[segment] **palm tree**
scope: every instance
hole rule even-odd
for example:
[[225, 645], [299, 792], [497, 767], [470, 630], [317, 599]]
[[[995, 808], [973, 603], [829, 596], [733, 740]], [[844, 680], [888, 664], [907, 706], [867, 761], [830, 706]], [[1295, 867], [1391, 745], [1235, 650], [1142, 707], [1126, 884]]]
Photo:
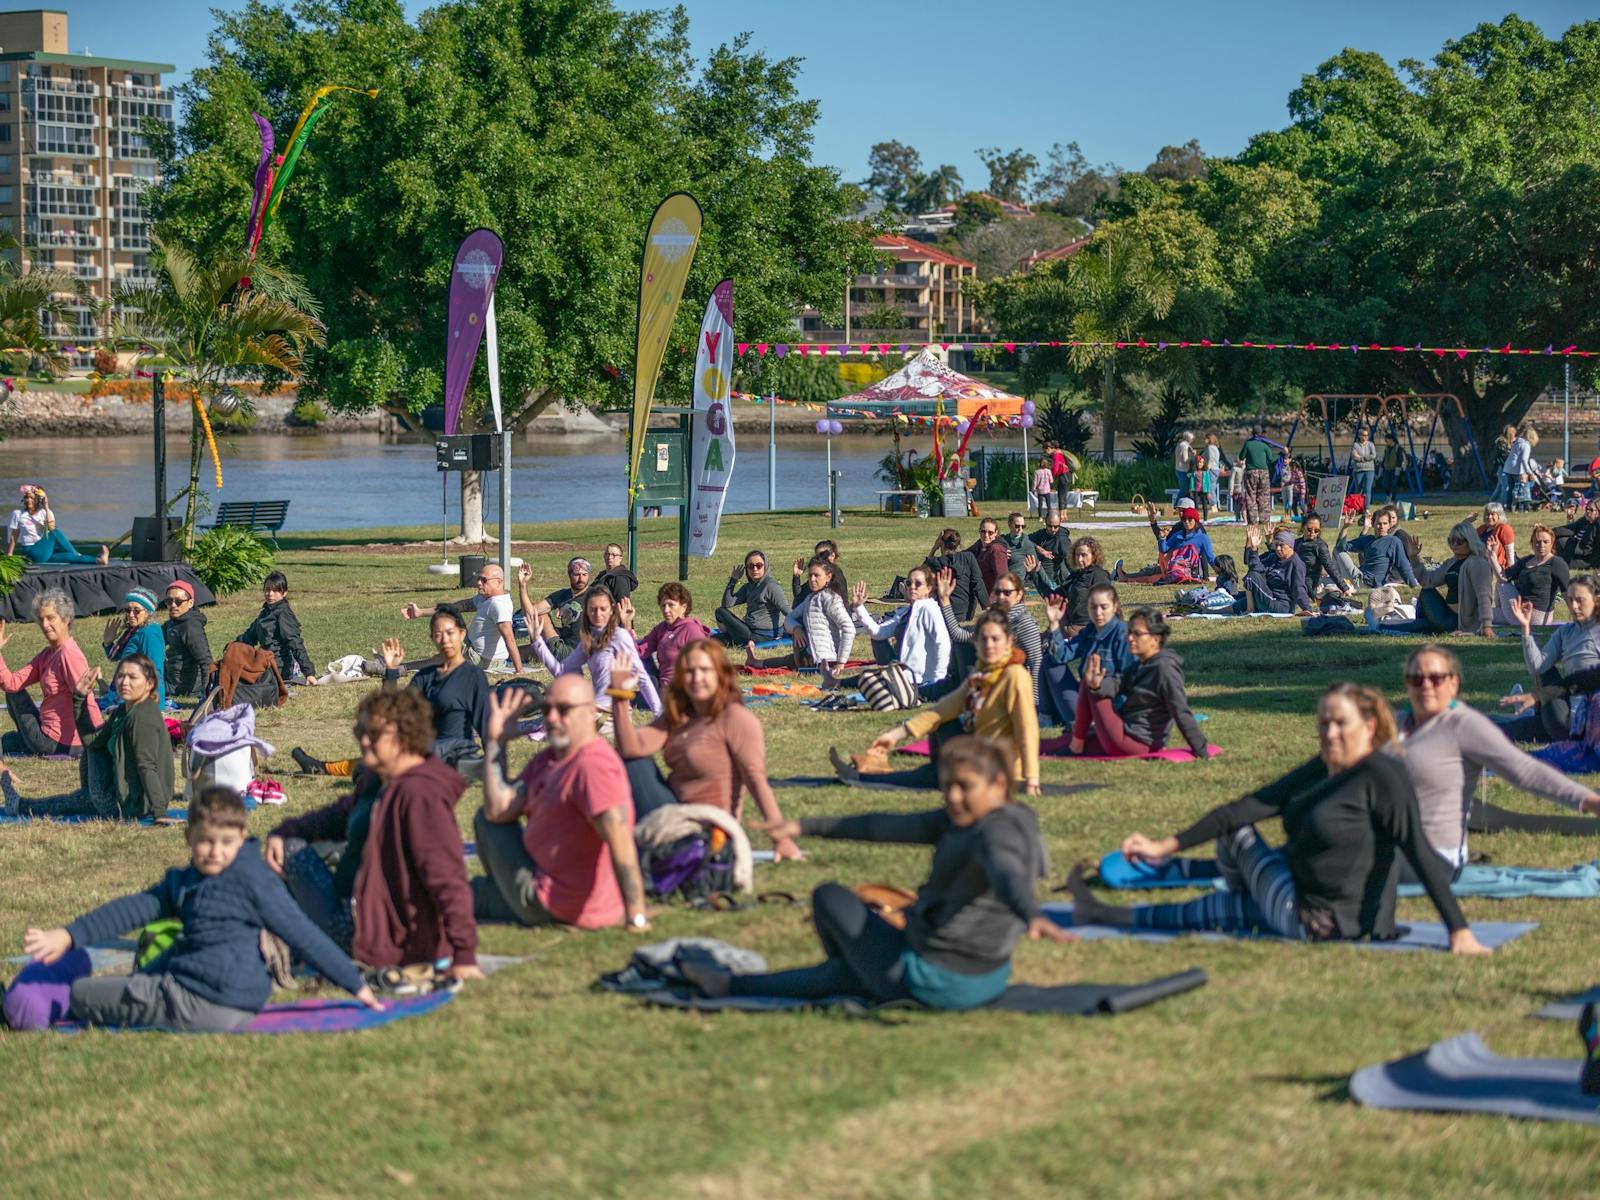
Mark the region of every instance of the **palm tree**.
[[1115, 347], [1106, 343], [1133, 341], [1171, 310], [1177, 291], [1173, 280], [1153, 263], [1146, 245], [1130, 234], [1112, 227], [1069, 261], [1067, 288], [1077, 309], [1071, 321], [1072, 340], [1099, 345], [1074, 345], [1070, 356], [1074, 366], [1085, 368], [1099, 362], [1102, 369], [1103, 455], [1107, 463], [1113, 462], [1115, 429], [1112, 413], [1118, 357]]
[[[298, 278], [259, 260], [251, 262], [242, 254], [226, 251], [203, 263], [184, 247], [156, 238], [153, 242], [161, 271], [155, 286], [118, 285], [113, 303], [118, 311], [110, 334], [115, 344], [137, 349], [142, 361], [159, 360], [196, 394], [196, 403], [215, 403], [233, 379], [258, 377], [268, 370], [298, 379], [306, 347], [323, 345], [324, 331], [317, 302]], [[184, 548], [192, 546], [203, 449], [201, 423], [197, 418], [191, 428], [189, 485], [183, 529]], [[249, 401], [239, 400], [248, 412]]]
[[962, 178], [957, 168], [950, 164], [943, 164], [932, 172], [917, 177], [906, 198], [907, 208], [914, 213], [928, 212], [954, 200], [962, 191]]
[[0, 348], [0, 358], [10, 370], [23, 370], [33, 358], [44, 358], [54, 367], [64, 366], [59, 349], [47, 336], [47, 321], [67, 316], [69, 304], [84, 294], [83, 284], [66, 272], [36, 268], [22, 269], [19, 243], [8, 234], [0, 233], [0, 336], [5, 342]]

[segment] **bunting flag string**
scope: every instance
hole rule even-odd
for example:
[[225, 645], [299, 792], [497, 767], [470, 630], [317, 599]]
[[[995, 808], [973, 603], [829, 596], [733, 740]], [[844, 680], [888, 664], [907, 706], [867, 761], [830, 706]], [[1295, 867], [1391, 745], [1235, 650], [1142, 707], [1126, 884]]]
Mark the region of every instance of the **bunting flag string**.
[[1600, 356], [1600, 349], [1581, 349], [1576, 343], [1559, 347], [1552, 343], [1540, 348], [1512, 346], [1509, 342], [1499, 346], [1466, 347], [1414, 344], [1296, 341], [1275, 342], [1231, 339], [1149, 340], [1143, 338], [1125, 341], [1039, 340], [1008, 340], [830, 344], [818, 343], [736, 343], [738, 357], [771, 355], [781, 360], [794, 352], [802, 358], [920, 352], [932, 348], [966, 351], [1053, 348], [1108, 350], [1236, 350], [1408, 354], [1464, 359], [1473, 355], [1504, 356], [1542, 356], [1587, 358]]

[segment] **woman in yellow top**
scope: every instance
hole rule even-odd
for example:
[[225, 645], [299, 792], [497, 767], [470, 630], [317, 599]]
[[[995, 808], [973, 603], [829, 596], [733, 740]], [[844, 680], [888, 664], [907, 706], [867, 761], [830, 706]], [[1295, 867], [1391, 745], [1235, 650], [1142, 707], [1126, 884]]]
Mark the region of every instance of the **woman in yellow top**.
[[[904, 739], [932, 735], [947, 722], [960, 722], [952, 733], [973, 735], [993, 741], [1008, 758], [1013, 776], [1028, 795], [1039, 795], [1039, 731], [1037, 710], [1033, 702], [1033, 681], [1026, 667], [1023, 652], [1016, 647], [1006, 614], [993, 608], [982, 614], [972, 630], [980, 662], [963, 684], [936, 705], [923, 710], [875, 739], [868, 751], [869, 756], [884, 756]], [[929, 759], [913, 770], [872, 774], [872, 782], [919, 789], [935, 789], [939, 787], [936, 763], [938, 747], [936, 738]], [[849, 783], [860, 777], [856, 767], [833, 750], [829, 753], [839, 777]]]

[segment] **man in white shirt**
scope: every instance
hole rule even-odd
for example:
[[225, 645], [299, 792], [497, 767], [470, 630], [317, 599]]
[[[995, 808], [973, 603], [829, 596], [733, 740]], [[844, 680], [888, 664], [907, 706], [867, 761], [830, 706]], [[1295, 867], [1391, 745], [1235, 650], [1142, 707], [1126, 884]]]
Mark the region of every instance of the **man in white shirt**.
[[[476, 581], [478, 591], [475, 598], [458, 607], [464, 612], [471, 611], [473, 616], [468, 628], [466, 658], [485, 669], [509, 660], [512, 671], [522, 671], [521, 657], [512, 627], [513, 605], [507, 592], [503, 573], [498, 564], [490, 563], [481, 568]], [[435, 608], [424, 609], [411, 602], [402, 608], [402, 616], [407, 619], [431, 616]]]

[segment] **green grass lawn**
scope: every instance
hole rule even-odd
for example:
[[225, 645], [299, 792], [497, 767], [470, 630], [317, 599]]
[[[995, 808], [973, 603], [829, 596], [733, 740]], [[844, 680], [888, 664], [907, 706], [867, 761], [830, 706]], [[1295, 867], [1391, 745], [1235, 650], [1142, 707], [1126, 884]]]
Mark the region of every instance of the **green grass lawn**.
[[[1488, 960], [1277, 943], [1022, 945], [1014, 974], [1022, 982], [1135, 981], [1199, 965], [1211, 975], [1207, 988], [1111, 1021], [987, 1014], [907, 1014], [886, 1022], [821, 1015], [707, 1017], [657, 1010], [589, 990], [596, 975], [624, 964], [634, 940], [621, 931], [577, 935], [485, 927], [483, 949], [533, 959], [473, 986], [434, 1016], [355, 1036], [278, 1037], [0, 1036], [8, 1099], [0, 1137], [5, 1196], [364, 1194], [719, 1197], [1129, 1196], [1592, 1195], [1597, 1158], [1592, 1130], [1500, 1120], [1378, 1113], [1351, 1104], [1344, 1083], [1352, 1069], [1475, 1028], [1502, 1054], [1576, 1056], [1572, 1029], [1526, 1014], [1597, 980], [1596, 906], [1582, 903], [1467, 901], [1469, 919], [1538, 919], [1542, 928]], [[1333, 679], [1376, 684], [1398, 699], [1406, 639], [1304, 640], [1295, 622], [1185, 622], [1175, 628], [1195, 707], [1224, 756], [1204, 764], [1044, 764], [1045, 780], [1101, 782], [1103, 790], [1037, 802], [1058, 881], [1074, 861], [1096, 859], [1132, 830], [1165, 834], [1315, 752], [1313, 702]], [[0, 828], [0, 943], [16, 954], [27, 924], [51, 925], [149, 882], [187, 857], [181, 830], [33, 825]], [[362, 552], [367, 533], [286, 536], [280, 562], [318, 665], [398, 634], [413, 655], [426, 650], [426, 627], [396, 619], [406, 598], [435, 602], [461, 593], [423, 570], [438, 548], [399, 557]], [[261, 714], [294, 813], [334, 799], [334, 781], [291, 777], [290, 746], [331, 758], [350, 752], [349, 722], [364, 686], [297, 691], [286, 708]], [[876, 715], [820, 714], [784, 702], [761, 709], [774, 776], [824, 772], [828, 744], [859, 749], [890, 721]], [[661, 913], [652, 936], [711, 935], [763, 951], [776, 967], [813, 961], [818, 953], [804, 907], [730, 914]], [[831, 531], [817, 513], [729, 517], [716, 561], [690, 564], [697, 612], [708, 618], [735, 556], [759, 544], [780, 568]], [[760, 869], [757, 886], [806, 893], [824, 880], [919, 883], [927, 851], [814, 841], [808, 863]], [[851, 512], [838, 532], [845, 570], [877, 592], [923, 556], [940, 523]], [[1516, 639], [1460, 639], [1469, 702], [1485, 707], [1525, 674]], [[531, 558], [541, 585], [556, 587], [566, 558], [621, 535], [614, 522], [518, 527], [518, 537], [552, 542]], [[1474, 839], [1497, 863], [1565, 867], [1596, 856], [1597, 843], [1511, 835]], [[790, 816], [924, 806], [935, 799], [834, 789], [778, 791]], [[653, 590], [676, 565], [672, 518], [642, 526], [640, 616], [654, 619]], [[209, 610], [213, 647], [242, 631], [260, 601], [246, 593]], [[22, 762], [16, 774], [33, 795], [74, 785], [70, 765]], [[1147, 530], [1106, 531], [1107, 558], [1152, 559]], [[1440, 556], [1453, 511], [1437, 506], [1421, 530], [1429, 555]], [[14, 629], [6, 660], [16, 667], [39, 646], [34, 628]], [[1124, 605], [1168, 598], [1171, 589], [1128, 588]], [[1433, 919], [1425, 901], [1402, 901], [1401, 918]], [[1240, 556], [1241, 533], [1222, 528], [1217, 547]], [[264, 836], [281, 813], [252, 813], [251, 832]], [[78, 640], [94, 648], [101, 620], [82, 620]], [[480, 797], [474, 788], [458, 810], [465, 830]], [[1537, 807], [1494, 784], [1498, 803]]]

